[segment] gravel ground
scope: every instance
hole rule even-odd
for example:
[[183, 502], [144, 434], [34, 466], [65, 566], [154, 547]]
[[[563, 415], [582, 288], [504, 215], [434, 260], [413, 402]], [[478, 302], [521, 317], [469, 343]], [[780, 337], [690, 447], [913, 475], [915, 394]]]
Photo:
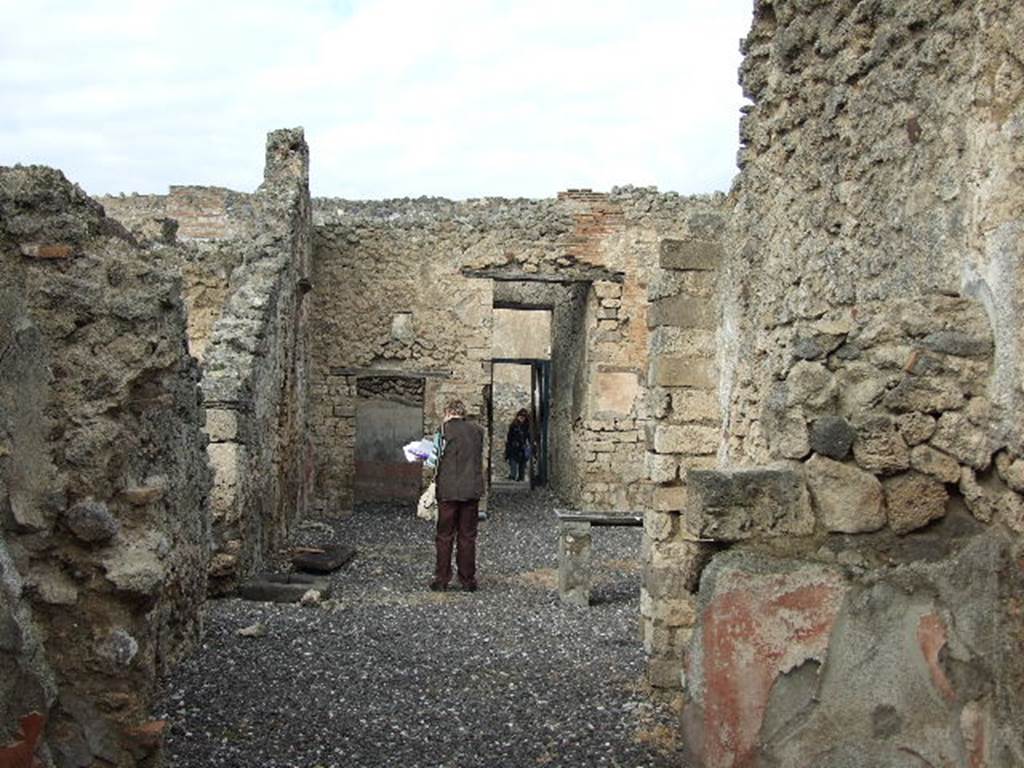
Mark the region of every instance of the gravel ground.
[[[177, 768], [229, 766], [272, 768], [360, 767], [585, 766], [662, 767], [682, 765], [675, 738], [677, 718], [668, 704], [655, 702], [643, 682], [643, 652], [638, 636], [639, 528], [602, 528], [594, 532], [594, 604], [586, 610], [560, 605], [557, 595], [557, 546], [552, 497], [542, 493], [507, 492], [492, 500], [490, 518], [481, 522], [478, 546], [479, 592], [429, 592], [433, 560], [433, 524], [415, 519], [411, 508], [364, 507], [345, 520], [305, 524], [294, 536], [300, 546], [339, 540], [358, 547], [356, 559], [332, 577], [333, 599], [316, 608], [218, 599], [209, 605], [204, 646], [169, 678], [155, 716], [169, 719], [167, 765]], [[263, 637], [239, 637], [238, 629], [260, 622], [267, 630]]]

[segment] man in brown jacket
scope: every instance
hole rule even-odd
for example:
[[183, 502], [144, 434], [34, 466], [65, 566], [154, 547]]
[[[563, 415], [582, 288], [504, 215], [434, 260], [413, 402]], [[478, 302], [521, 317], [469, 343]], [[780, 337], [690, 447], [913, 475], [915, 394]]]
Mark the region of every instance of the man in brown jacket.
[[459, 400], [452, 400], [446, 405], [442, 429], [442, 452], [438, 466], [436, 480], [436, 495], [438, 503], [438, 514], [435, 543], [436, 549], [435, 576], [429, 587], [436, 591], [446, 590], [452, 576], [451, 561], [453, 542], [457, 536], [457, 568], [459, 581], [464, 591], [477, 590], [475, 553], [479, 512], [479, 502], [484, 490], [482, 463], [484, 431], [481, 427], [467, 420], [465, 405]]

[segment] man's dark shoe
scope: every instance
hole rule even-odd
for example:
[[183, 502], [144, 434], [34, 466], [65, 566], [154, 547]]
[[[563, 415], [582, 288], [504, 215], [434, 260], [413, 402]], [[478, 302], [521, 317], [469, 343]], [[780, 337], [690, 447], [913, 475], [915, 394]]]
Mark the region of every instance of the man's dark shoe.
[[477, 583], [473, 582], [474, 583], [464, 584], [461, 587], [462, 591], [469, 592], [475, 592], [478, 588]]
[[437, 592], [438, 591], [442, 592], [447, 590], [447, 584], [438, 580], [433, 580], [429, 586], [430, 590]]

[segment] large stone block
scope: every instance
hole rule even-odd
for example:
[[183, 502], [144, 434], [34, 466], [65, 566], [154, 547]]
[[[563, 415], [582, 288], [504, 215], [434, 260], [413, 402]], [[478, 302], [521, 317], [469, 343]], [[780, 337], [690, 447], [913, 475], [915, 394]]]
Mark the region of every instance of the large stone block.
[[805, 475], [818, 519], [827, 531], [843, 533], [860, 533], [878, 530], [886, 524], [886, 518], [882, 485], [874, 475], [860, 469], [854, 465], [841, 463], [822, 456], [815, 455], [805, 464]]
[[691, 538], [721, 541], [736, 541], [754, 538], [809, 535], [814, 530], [814, 519], [808, 491], [800, 474], [788, 469], [736, 469], [730, 470], [689, 470], [686, 475], [687, 495], [686, 507], [679, 521], [683, 535]]
[[670, 387], [684, 387], [709, 389], [715, 389], [718, 385], [718, 375], [714, 361], [706, 358], [690, 357], [656, 357], [650, 362], [649, 379], [649, 384], [657, 386]]
[[910, 471], [885, 480], [884, 484], [889, 525], [896, 533], [905, 534], [944, 516], [949, 495], [942, 481], [916, 471]]
[[646, 477], [654, 483], [672, 483], [678, 478], [679, 460], [675, 455], [647, 452], [645, 456]]
[[665, 239], [661, 241], [659, 265], [664, 269], [685, 270], [701, 270], [705, 271], [717, 269], [723, 258], [723, 251], [721, 243], [717, 241], [697, 240]]
[[857, 433], [845, 418], [833, 415], [827, 415], [814, 421], [811, 428], [810, 439], [811, 448], [817, 453], [835, 460], [841, 461], [848, 455]]
[[714, 455], [719, 449], [721, 430], [716, 426], [708, 426], [693, 424], [684, 425], [657, 425], [654, 431], [653, 448], [656, 453], [664, 454]]
[[963, 463], [977, 469], [985, 469], [990, 465], [994, 448], [991, 437], [986, 431], [971, 423], [964, 414], [957, 412], [948, 412], [942, 414], [938, 420], [937, 427], [929, 442], [933, 446], [953, 456]]
[[721, 417], [721, 409], [717, 391], [711, 390], [689, 389], [672, 390], [671, 397], [672, 420], [678, 422], [718, 422]]
[[853, 445], [854, 456], [858, 465], [869, 471], [884, 474], [889, 474], [906, 469], [910, 466], [909, 450], [902, 436], [896, 429], [893, 419], [884, 415], [876, 415], [864, 419], [856, 425], [857, 435]]
[[961, 468], [958, 462], [948, 455], [927, 445], [918, 445], [911, 449], [911, 465], [915, 470], [935, 478], [945, 483], [955, 483], [960, 480]]
[[714, 329], [718, 322], [718, 311], [714, 303], [705, 297], [682, 293], [677, 295], [656, 300], [649, 305], [647, 316], [649, 328], [664, 326], [692, 329]]
[[663, 541], [670, 538], [675, 531], [678, 514], [670, 511], [662, 511], [655, 509], [648, 509], [644, 511], [644, 531], [646, 536], [653, 541]]
[[655, 510], [667, 512], [672, 511], [672, 512], [681, 510], [685, 505], [687, 498], [687, 493], [685, 488], [681, 486], [659, 486], [653, 489], [652, 504]]

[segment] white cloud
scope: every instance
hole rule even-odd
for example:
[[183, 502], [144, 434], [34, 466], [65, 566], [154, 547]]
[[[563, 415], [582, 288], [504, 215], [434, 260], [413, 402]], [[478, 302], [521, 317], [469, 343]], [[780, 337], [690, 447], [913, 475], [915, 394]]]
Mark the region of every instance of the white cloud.
[[573, 185], [605, 189], [616, 184], [650, 184], [687, 193], [727, 188], [733, 175], [740, 93], [736, 81], [738, 42], [749, 24], [751, 0], [612, 2], [529, 0], [404, 0], [200, 2], [196, 0], [0, 2], [0, 163], [37, 162], [58, 167], [92, 193], [123, 191], [161, 192], [176, 183], [217, 184], [245, 190], [260, 183], [264, 134], [272, 128], [304, 125], [311, 148], [313, 193], [361, 198], [431, 194], [459, 197], [490, 195], [543, 197]]

